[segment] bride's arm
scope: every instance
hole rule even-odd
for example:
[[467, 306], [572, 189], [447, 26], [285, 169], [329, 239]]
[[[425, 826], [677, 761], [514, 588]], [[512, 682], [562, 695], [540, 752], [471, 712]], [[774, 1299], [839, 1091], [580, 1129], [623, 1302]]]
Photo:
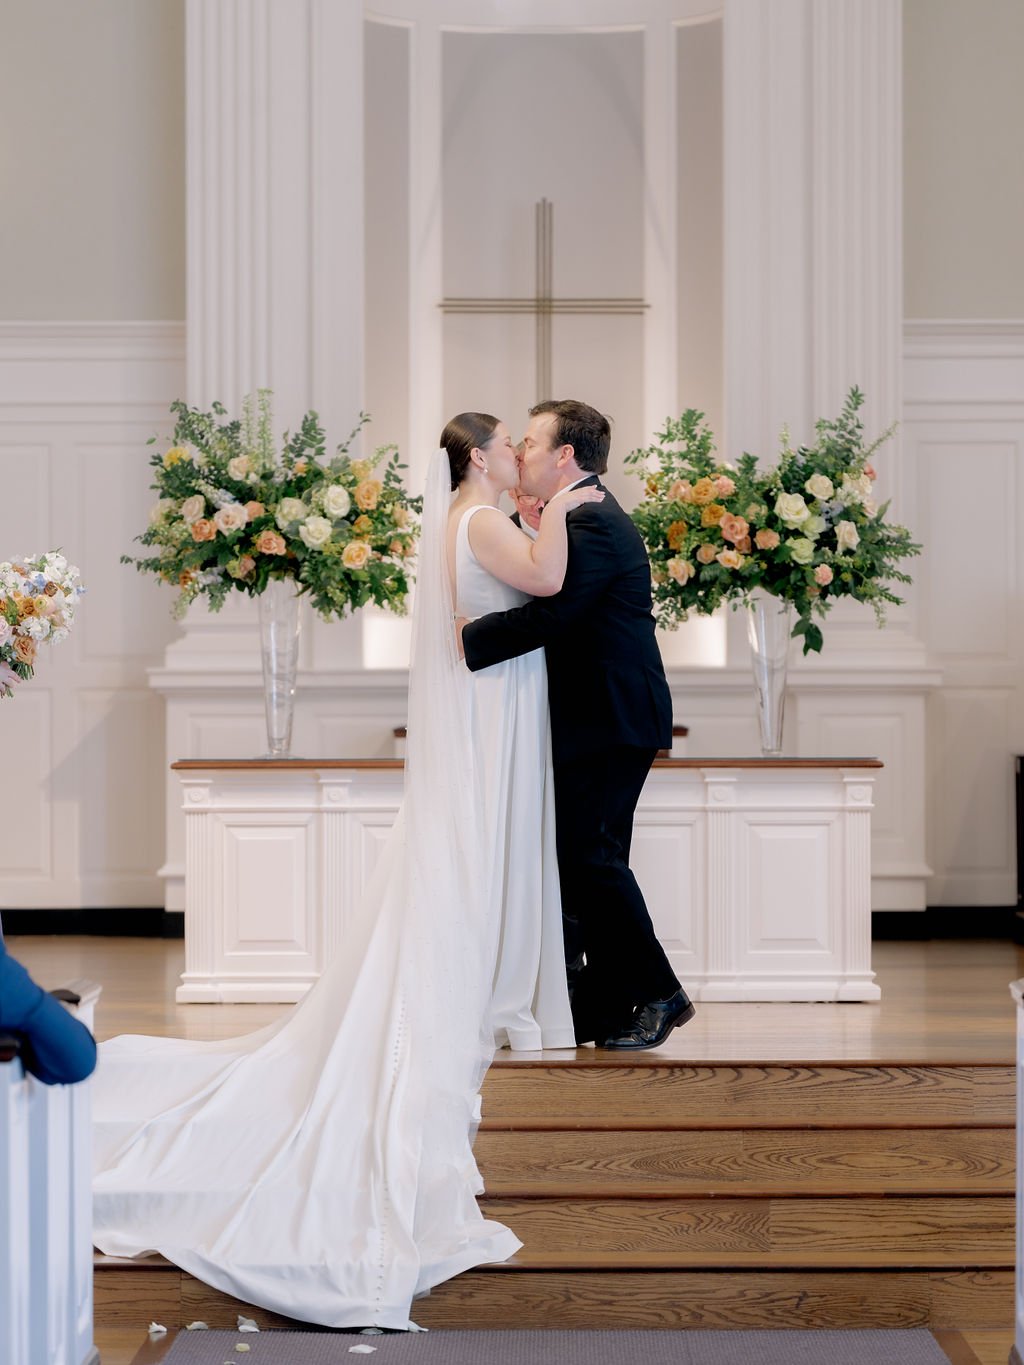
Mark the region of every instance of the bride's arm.
[[568, 492], [550, 502], [545, 508], [536, 538], [528, 537], [502, 513], [494, 517], [474, 515], [469, 524], [468, 531], [470, 545], [478, 561], [491, 574], [514, 587], [535, 597], [551, 596], [560, 590], [566, 573], [568, 539], [565, 519], [568, 512], [586, 502], [600, 502], [605, 494], [600, 490], [589, 486]]

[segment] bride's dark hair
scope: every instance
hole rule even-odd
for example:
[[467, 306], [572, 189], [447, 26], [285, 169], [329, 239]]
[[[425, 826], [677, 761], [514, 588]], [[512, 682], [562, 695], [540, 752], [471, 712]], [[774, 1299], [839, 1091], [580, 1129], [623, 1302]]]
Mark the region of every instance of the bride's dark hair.
[[442, 432], [439, 444], [448, 454], [451, 477], [451, 487], [453, 491], [457, 489], [465, 477], [469, 465], [472, 449], [483, 447], [493, 435], [500, 421], [490, 414], [475, 412], [465, 412], [457, 415], [449, 421]]

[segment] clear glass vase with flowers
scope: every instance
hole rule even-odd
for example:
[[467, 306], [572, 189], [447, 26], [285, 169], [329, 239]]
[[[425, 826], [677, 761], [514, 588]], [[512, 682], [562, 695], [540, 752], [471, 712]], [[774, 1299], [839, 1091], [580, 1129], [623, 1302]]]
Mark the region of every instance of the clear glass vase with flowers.
[[[793, 448], [784, 431], [777, 463], [762, 470], [755, 455], [743, 453], [733, 465], [717, 458], [711, 432], [701, 412], [691, 409], [668, 421], [652, 446], [631, 452], [625, 459], [644, 480], [644, 497], [631, 515], [647, 546], [652, 566], [654, 611], [660, 626], [671, 628], [686, 620], [691, 611], [709, 615], [727, 603], [755, 608], [774, 599], [792, 622], [790, 635], [801, 639], [804, 653], [822, 650], [823, 636], [820, 624], [835, 599], [846, 596], [869, 604], [882, 625], [887, 605], [902, 603], [892, 586], [912, 581], [899, 563], [921, 552], [907, 528], [887, 521], [888, 503], [878, 506], [873, 496], [875, 473], [871, 458], [892, 433], [893, 427], [866, 445], [859, 413], [864, 395], [852, 387], [838, 418], [818, 420], [813, 443]], [[765, 751], [777, 752], [774, 739]]]

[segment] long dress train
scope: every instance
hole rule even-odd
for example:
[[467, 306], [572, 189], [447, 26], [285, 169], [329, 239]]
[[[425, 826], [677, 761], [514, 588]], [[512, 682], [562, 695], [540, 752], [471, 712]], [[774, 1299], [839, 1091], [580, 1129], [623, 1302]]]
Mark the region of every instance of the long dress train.
[[[411, 1327], [411, 1299], [470, 1266], [507, 1259], [521, 1244], [509, 1229], [482, 1216], [474, 1198], [483, 1189], [472, 1152], [480, 1085], [495, 1044], [574, 1046], [562, 955], [543, 653], [471, 674], [454, 656], [443, 543], [448, 504], [447, 461], [435, 457], [428, 483], [417, 588], [405, 801], [344, 947], [305, 999], [283, 1021], [239, 1039], [210, 1043], [125, 1035], [102, 1045], [95, 1083], [95, 1242], [105, 1253], [132, 1257], [154, 1250], [205, 1282], [244, 1300], [302, 1320], [333, 1326]], [[459, 607], [475, 615], [513, 605], [509, 589], [478, 566], [468, 545], [468, 513], [458, 535]]]

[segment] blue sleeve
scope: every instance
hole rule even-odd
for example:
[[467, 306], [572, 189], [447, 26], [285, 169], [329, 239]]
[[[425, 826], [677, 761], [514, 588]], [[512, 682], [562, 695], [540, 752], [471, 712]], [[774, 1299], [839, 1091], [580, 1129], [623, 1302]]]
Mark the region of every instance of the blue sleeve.
[[18, 1034], [22, 1042], [21, 1058], [26, 1069], [46, 1084], [66, 1084], [83, 1080], [91, 1074], [96, 1064], [96, 1044], [89, 1030], [57, 1001], [34, 982], [26, 970], [0, 946], [0, 1031]]

